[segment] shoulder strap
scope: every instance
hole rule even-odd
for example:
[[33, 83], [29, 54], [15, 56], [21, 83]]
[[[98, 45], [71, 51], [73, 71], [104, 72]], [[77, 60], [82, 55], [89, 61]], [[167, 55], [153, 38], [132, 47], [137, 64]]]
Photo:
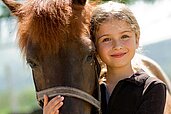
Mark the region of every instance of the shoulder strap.
[[144, 88], [142, 94], [143, 96], [145, 92], [150, 85], [151, 83], [155, 82], [159, 83], [163, 83], [161, 80], [154, 76], [151, 76], [146, 73], [142, 70], [138, 72], [138, 75], [141, 75], [139, 76], [139, 80], [141, 80], [144, 84]]
[[145, 82], [144, 89], [142, 95], [143, 95], [149, 86], [152, 82], [156, 81], [163, 82], [161, 81], [157, 78], [156, 77], [148, 76], [148, 77]]

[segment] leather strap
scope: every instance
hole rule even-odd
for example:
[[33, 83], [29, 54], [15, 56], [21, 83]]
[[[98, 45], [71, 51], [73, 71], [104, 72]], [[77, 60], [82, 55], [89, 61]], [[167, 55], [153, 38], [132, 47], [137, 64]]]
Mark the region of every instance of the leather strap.
[[47, 89], [37, 92], [36, 91], [37, 96], [37, 100], [40, 101], [44, 99], [43, 97], [45, 94], [49, 96], [49, 97], [53, 97], [59, 95], [65, 96], [69, 96], [84, 100], [85, 101], [91, 104], [100, 110], [101, 106], [100, 108], [100, 102], [94, 98], [94, 97], [87, 93], [81, 90], [75, 88], [69, 87], [59, 86], [61, 87], [55, 87]]

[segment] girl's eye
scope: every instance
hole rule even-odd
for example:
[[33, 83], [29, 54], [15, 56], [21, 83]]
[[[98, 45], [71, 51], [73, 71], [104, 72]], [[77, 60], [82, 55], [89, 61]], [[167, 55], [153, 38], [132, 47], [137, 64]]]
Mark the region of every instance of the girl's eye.
[[105, 38], [101, 41], [103, 42], [107, 42], [112, 40], [109, 38]]
[[123, 35], [121, 38], [121, 39], [126, 40], [130, 38], [128, 35]]

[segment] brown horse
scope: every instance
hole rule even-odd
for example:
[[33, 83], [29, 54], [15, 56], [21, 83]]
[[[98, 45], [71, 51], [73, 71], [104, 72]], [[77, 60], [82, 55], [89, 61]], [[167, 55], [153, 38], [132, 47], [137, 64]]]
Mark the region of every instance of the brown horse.
[[57, 95], [57, 94], [65, 96], [64, 105], [61, 109], [59, 113], [66, 114], [88, 114], [97, 112], [94, 107], [100, 109], [99, 96], [98, 71], [98, 67], [96, 62], [95, 53], [95, 49], [94, 45], [90, 39], [89, 29], [90, 21], [91, 9], [90, 5], [86, 4], [86, 0], [28, 0], [23, 4], [10, 0], [2, 0], [9, 8], [12, 12], [18, 19], [18, 25], [19, 45], [25, 56], [28, 63], [32, 69], [33, 78], [34, 80], [37, 98], [42, 106], [43, 95], [46, 94], [51, 98]]
[[[65, 95], [65, 99], [64, 104], [60, 112], [66, 114], [68, 113], [85, 114], [95, 113], [92, 107], [92, 105], [99, 108], [99, 104], [91, 95], [98, 99], [98, 90], [99, 88], [97, 80], [98, 71], [97, 64], [94, 54], [95, 49], [93, 44], [90, 39], [89, 28], [90, 23], [91, 9], [90, 5], [85, 4], [86, 0], [34, 0], [30, 0], [23, 4], [9, 0], [3, 0], [6, 5], [7, 5], [14, 15], [18, 16], [18, 25], [19, 29], [18, 31], [20, 48], [22, 49], [28, 63], [32, 67], [33, 77], [34, 81], [38, 99], [41, 104], [42, 96], [43, 94], [47, 94], [52, 97], [58, 94]], [[145, 68], [149, 69], [153, 74], [157, 76], [165, 82], [169, 87], [170, 83], [165, 75], [163, 75], [158, 66], [149, 60], [142, 57], [141, 60]], [[155, 71], [159, 71], [158, 73]]]

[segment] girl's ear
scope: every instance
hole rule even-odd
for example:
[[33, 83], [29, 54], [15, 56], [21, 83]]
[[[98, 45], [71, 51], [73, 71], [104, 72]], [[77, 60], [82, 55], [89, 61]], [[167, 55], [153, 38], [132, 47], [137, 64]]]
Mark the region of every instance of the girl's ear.
[[136, 50], [139, 46], [139, 39], [141, 38], [137, 37], [136, 38]]

